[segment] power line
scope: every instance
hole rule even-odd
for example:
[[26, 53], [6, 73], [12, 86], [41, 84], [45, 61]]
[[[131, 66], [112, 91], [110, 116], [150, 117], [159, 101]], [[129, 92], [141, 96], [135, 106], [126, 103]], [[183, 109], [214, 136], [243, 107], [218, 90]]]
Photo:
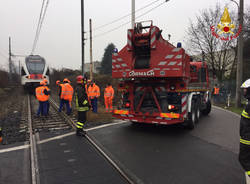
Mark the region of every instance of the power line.
[[37, 41], [38, 41], [40, 33], [42, 26], [42, 25], [44, 21], [47, 10], [49, 2], [49, 0], [47, 0], [47, 1], [44, 12], [41, 22], [40, 29], [39, 29]]
[[45, 4], [45, 0], [43, 0], [42, 5], [40, 12], [40, 14], [38, 22], [35, 36], [32, 48], [31, 55], [33, 53], [35, 46], [36, 41], [38, 34], [38, 32], [40, 25], [43, 12], [44, 4]]
[[[131, 24], [131, 21], [127, 21], [129, 22], [126, 22], [122, 24], [121, 25], [109, 30], [110, 31], [106, 31], [106, 32], [95, 35], [92, 37], [93, 39], [107, 34], [116, 30], [124, 26], [125, 25], [129, 24], [130, 22]], [[165, 1], [163, 2], [147, 11], [144, 13], [136, 17], [136, 19], [137, 19], [147, 14], [157, 8], [161, 6], [166, 2], [168, 1]]]
[[[123, 16], [112, 21], [102, 25], [95, 28], [93, 28], [93, 32], [95, 30], [99, 30], [99, 29], [107, 26], [114, 23], [119, 21], [131, 15], [131, 13], [127, 14]], [[156, 0], [152, 2], [137, 10], [134, 12], [138, 12], [152, 5], [153, 4], [154, 4], [159, 1], [161, 0]]]
[[[35, 37], [33, 44], [32, 50], [31, 53], [32, 55], [35, 50], [40, 34], [40, 33], [42, 26], [46, 13], [49, 2], [49, 0], [45, 1], [47, 0], [43, 0], [43, 1], [41, 9], [38, 23]], [[46, 1], [46, 6], [45, 4]]]

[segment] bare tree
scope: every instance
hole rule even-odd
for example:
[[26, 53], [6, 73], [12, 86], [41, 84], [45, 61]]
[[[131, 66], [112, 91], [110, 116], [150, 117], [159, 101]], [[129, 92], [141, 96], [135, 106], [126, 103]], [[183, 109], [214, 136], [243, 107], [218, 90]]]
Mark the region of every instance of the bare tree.
[[[190, 54], [201, 58], [201, 53], [204, 52], [205, 54], [205, 59], [208, 63], [209, 68], [212, 70], [213, 75], [215, 75], [219, 81], [222, 81], [226, 75], [229, 76], [231, 71], [235, 68], [236, 60], [236, 54], [235, 50], [237, 42], [237, 39], [230, 39], [229, 35], [225, 33], [220, 34], [216, 34], [215, 30], [218, 30], [217, 26], [221, 21], [221, 17], [223, 14], [224, 9], [218, 3], [214, 9], [210, 8], [208, 9], [202, 10], [198, 16], [196, 16], [196, 21], [191, 21], [190, 19], [190, 24], [187, 30], [187, 38], [186, 45], [188, 46]], [[232, 22], [236, 22], [235, 20], [236, 18], [235, 13], [231, 12], [230, 14]], [[231, 29], [234, 33], [234, 35], [237, 34], [238, 29], [236, 25], [236, 29]]]

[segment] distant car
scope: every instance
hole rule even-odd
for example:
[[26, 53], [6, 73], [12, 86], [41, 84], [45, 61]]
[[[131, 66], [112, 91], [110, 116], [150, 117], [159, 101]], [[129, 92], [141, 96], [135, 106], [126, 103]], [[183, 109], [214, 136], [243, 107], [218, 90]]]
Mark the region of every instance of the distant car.
[[40, 81], [47, 79], [49, 85], [49, 69], [44, 58], [38, 55], [30, 55], [25, 58], [25, 61], [21, 69], [21, 84], [25, 90], [32, 92], [37, 86], [39, 86]]

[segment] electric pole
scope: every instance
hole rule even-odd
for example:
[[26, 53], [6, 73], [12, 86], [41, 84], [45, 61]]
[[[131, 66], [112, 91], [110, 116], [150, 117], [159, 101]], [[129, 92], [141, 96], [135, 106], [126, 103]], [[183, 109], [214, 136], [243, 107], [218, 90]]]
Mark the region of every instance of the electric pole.
[[[235, 104], [237, 108], [241, 106], [241, 89], [240, 87], [242, 82], [243, 66], [243, 36], [242, 31], [239, 35], [238, 39], [237, 64], [236, 84], [236, 104]], [[243, 0], [240, 0], [240, 3], [238, 13], [239, 25], [243, 26], [242, 27], [242, 30], [244, 30], [243, 21], [244, 8], [243, 5], [244, 4]]]
[[84, 33], [84, 0], [81, 0], [81, 40], [82, 56], [82, 74], [84, 77], [84, 45], [85, 47], [84, 40], [85, 42]]
[[131, 5], [132, 6], [131, 9], [131, 28], [134, 29], [135, 21], [135, 0], [132, 0]]
[[12, 56], [11, 51], [11, 37], [9, 37], [9, 78], [11, 82], [12, 80], [12, 66], [13, 68], [11, 57]]
[[90, 18], [89, 20], [90, 34], [90, 79], [92, 82], [93, 78], [93, 64], [92, 49], [92, 22]]

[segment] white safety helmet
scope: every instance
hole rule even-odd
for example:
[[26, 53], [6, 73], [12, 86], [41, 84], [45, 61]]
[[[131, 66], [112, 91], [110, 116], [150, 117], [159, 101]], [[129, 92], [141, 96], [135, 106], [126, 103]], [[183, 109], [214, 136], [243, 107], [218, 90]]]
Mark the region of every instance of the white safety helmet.
[[250, 86], [250, 79], [247, 79], [241, 86], [241, 88], [249, 88]]
[[244, 91], [243, 93], [245, 94], [243, 94], [246, 99], [250, 100], [250, 79], [246, 80], [241, 86], [242, 89], [243, 87]]

